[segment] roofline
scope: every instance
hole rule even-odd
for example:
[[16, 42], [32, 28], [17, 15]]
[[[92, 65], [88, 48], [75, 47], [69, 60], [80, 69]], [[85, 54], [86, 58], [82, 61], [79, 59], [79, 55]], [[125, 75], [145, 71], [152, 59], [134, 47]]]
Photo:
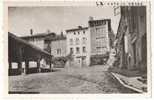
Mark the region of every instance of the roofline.
[[90, 20], [87, 22], [91, 22], [100, 21], [111, 21], [111, 19], [99, 19], [97, 20]]
[[22, 36], [20, 37], [24, 39], [31, 38], [44, 37], [46, 37], [46, 36], [51, 34], [55, 32], [50, 32], [52, 33], [48, 33], [42, 34], [40, 33], [32, 35], [26, 36]]
[[50, 40], [53, 41], [64, 40], [66, 40], [66, 36], [65, 38], [57, 39]]
[[23, 39], [32, 38], [42, 37], [46, 37], [44, 36], [39, 36], [33, 35], [31, 36], [24, 36], [20, 37]]
[[66, 32], [68, 32], [75, 31], [88, 29], [88, 27], [83, 27], [79, 28], [74, 28], [66, 30]]
[[55, 41], [62, 40], [66, 40], [66, 37], [63, 37], [59, 39], [54, 38], [52, 39], [43, 39], [46, 41]]
[[37, 47], [36, 46], [29, 43], [25, 40], [17, 36], [10, 32], [8, 32], [8, 36], [10, 36], [20, 42], [31, 47], [32, 48], [40, 52], [42, 52], [49, 56], [53, 56], [52, 55], [45, 51]]

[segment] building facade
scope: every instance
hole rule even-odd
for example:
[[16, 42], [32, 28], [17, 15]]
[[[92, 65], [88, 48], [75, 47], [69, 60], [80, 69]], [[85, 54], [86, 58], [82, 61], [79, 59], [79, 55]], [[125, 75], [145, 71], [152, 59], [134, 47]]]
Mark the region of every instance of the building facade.
[[[111, 28], [111, 20], [109, 19], [97, 20], [93, 20], [93, 19], [92, 17], [90, 21], [89, 19], [89, 23], [90, 39], [90, 45], [91, 49], [90, 47], [91, 51], [90, 53], [91, 55], [91, 61], [95, 63], [96, 62], [96, 64], [99, 63], [101, 64], [102, 63], [104, 62], [102, 61], [104, 57], [104, 60], [107, 60], [107, 58], [106, 58], [110, 51], [112, 44], [114, 36], [114, 35]], [[97, 60], [98, 60], [100, 61], [96, 61]]]
[[68, 54], [72, 53], [73, 57], [73, 58], [75, 65], [81, 66], [85, 66], [89, 65], [90, 61], [90, 35], [88, 27], [84, 27], [78, 26], [77, 28], [71, 29], [66, 30], [66, 34], [67, 50], [67, 54]]
[[53, 33], [48, 33], [50, 32], [45, 33], [41, 33], [33, 34], [33, 32], [31, 32], [31, 35], [22, 37], [21, 38], [36, 46], [42, 49], [46, 48], [45, 47], [45, 44], [44, 39], [47, 37], [53, 36], [55, 34]]
[[121, 17], [117, 34], [116, 39], [117, 37], [117, 42], [116, 49], [117, 47], [117, 52], [120, 58], [120, 63], [119, 67], [121, 68], [132, 69], [138, 69], [146, 72], [147, 68], [147, 44], [146, 33], [147, 35], [146, 26], [146, 7], [142, 6], [138, 7], [133, 6], [135, 7], [121, 7]]
[[36, 35], [38, 36], [34, 35], [35, 36], [27, 36], [21, 37], [30, 43], [42, 49], [44, 48], [44, 36], [40, 36]]
[[55, 57], [65, 57], [66, 55], [66, 49], [67, 47], [66, 42], [66, 38], [63, 34], [59, 35], [54, 34], [56, 35], [49, 37], [48, 36], [45, 40], [45, 48], [47, 48], [51, 51], [48, 51]]

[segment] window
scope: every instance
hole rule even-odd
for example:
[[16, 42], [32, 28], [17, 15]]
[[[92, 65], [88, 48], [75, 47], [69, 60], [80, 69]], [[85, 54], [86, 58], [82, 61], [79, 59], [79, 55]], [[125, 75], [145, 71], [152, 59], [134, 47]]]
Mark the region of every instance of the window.
[[70, 47], [70, 53], [73, 53], [74, 52], [72, 47], [71, 49]]
[[80, 33], [81, 32], [78, 32], [78, 36]]
[[105, 39], [105, 37], [96, 37], [96, 40], [101, 39]]
[[96, 28], [96, 32], [99, 32], [100, 28]]
[[80, 48], [78, 47], [76, 47], [76, 54], [79, 54], [80, 52]]
[[85, 34], [85, 31], [83, 31], [83, 34]]
[[106, 52], [106, 47], [96, 47], [96, 49], [98, 53], [102, 53]]
[[96, 28], [96, 34], [99, 35], [106, 35], [107, 30], [106, 29], [105, 25], [100, 28]]
[[86, 44], [86, 39], [87, 38], [83, 37], [83, 44]]
[[106, 23], [106, 21], [102, 22], [103, 25], [107, 24]]
[[[103, 26], [101, 30], [102, 33], [105, 33], [107, 32], [107, 30], [105, 26]], [[104, 34], [104, 35], [105, 35], [106, 34]]]
[[57, 54], [61, 54], [61, 49], [57, 49]]
[[96, 33], [99, 34], [101, 33], [101, 28], [96, 28]]
[[83, 53], [86, 53], [86, 47], [83, 47]]
[[80, 43], [79, 38], [76, 38], [76, 45], [78, 45]]
[[76, 32], [74, 32], [74, 35], [76, 35]]
[[98, 53], [99, 52], [100, 54], [101, 51], [101, 47], [96, 47]]
[[73, 45], [73, 39], [70, 39], [70, 45]]
[[98, 46], [102, 46], [107, 45], [107, 39], [103, 37], [97, 37], [96, 39], [96, 43]]

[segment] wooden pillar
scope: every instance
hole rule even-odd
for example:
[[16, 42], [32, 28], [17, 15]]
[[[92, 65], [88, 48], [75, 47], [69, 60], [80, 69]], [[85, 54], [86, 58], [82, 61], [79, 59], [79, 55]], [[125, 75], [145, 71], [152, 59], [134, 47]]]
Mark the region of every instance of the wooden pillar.
[[29, 60], [25, 60], [25, 74], [28, 74], [29, 64]]
[[37, 72], [40, 72], [40, 59], [37, 59]]
[[83, 59], [85, 58], [81, 57], [81, 67], [83, 67]]
[[22, 49], [19, 45], [18, 58], [18, 68], [20, 75], [22, 72]]
[[51, 61], [52, 60], [49, 60], [50, 62], [49, 61], [50, 65], [50, 70], [53, 71], [53, 70], [52, 66], [53, 68]]
[[8, 75], [11, 75], [12, 65], [12, 63], [9, 59], [9, 64]]
[[18, 69], [20, 74], [22, 74], [22, 62], [20, 60], [18, 63]]
[[12, 63], [13, 62], [9, 61], [9, 69], [12, 69]]
[[37, 65], [37, 72], [41, 72], [40, 65], [41, 67], [40, 63], [41, 59], [41, 54], [38, 54], [36, 59]]

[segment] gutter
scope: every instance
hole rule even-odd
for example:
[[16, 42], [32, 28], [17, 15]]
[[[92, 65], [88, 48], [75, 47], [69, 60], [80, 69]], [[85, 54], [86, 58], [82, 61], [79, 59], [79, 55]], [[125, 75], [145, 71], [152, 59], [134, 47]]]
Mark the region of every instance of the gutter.
[[130, 89], [139, 93], [143, 93], [143, 91], [139, 89], [135, 88], [124, 83], [120, 78], [115, 75], [115, 73], [111, 72], [111, 73], [120, 83], [121, 84], [125, 87]]

